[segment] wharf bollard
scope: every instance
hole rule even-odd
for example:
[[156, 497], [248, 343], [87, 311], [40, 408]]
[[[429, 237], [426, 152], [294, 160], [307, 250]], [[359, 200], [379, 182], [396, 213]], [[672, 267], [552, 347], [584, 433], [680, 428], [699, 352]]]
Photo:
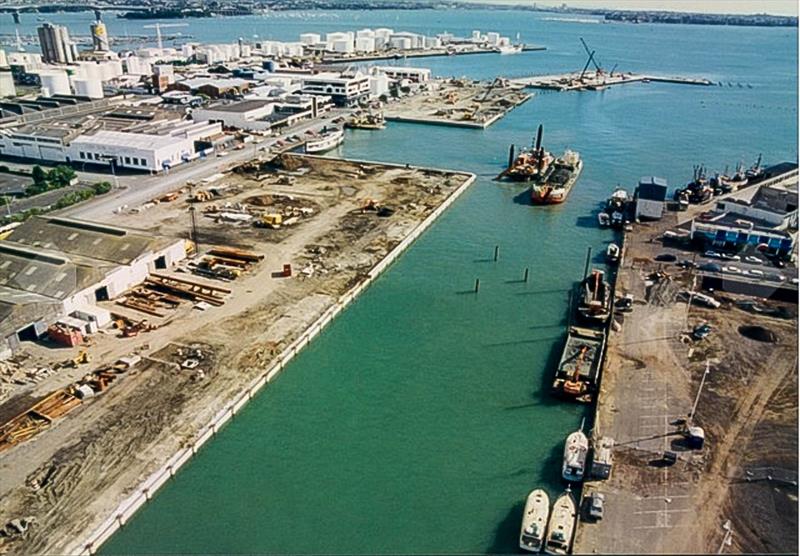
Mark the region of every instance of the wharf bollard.
[[499, 257], [499, 246], [495, 246], [494, 251], [494, 259], [495, 263], [498, 259]]
[[523, 280], [526, 284], [528, 282], [529, 274], [529, 268], [526, 267], [524, 271], [524, 275]]
[[476, 295], [479, 291], [480, 283], [480, 279], [478, 278], [476, 278], [475, 282], [474, 293], [476, 293]]

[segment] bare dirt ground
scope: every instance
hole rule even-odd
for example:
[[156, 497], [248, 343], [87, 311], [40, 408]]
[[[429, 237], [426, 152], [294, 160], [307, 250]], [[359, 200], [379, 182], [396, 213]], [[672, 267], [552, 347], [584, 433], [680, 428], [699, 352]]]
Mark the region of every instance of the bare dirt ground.
[[[736, 304], [746, 296], [716, 293], [722, 305], [718, 310], [692, 305], [689, 311], [677, 293], [691, 287], [691, 275], [672, 264], [656, 263], [652, 258], [664, 250], [660, 243], [649, 241], [676, 222], [674, 213], [660, 223], [639, 226], [626, 237], [626, 261], [618, 276], [617, 294], [633, 293], [637, 301], [632, 312], [621, 317], [622, 330], [611, 333], [594, 433], [616, 438], [614, 469], [610, 481], [588, 483], [583, 494], [598, 491], [606, 494], [606, 516], [600, 523], [581, 522], [575, 541], [575, 553], [717, 553], [725, 537], [724, 523], [730, 519], [732, 544], [722, 548], [728, 552], [796, 552], [798, 543], [797, 528], [797, 305], [758, 299], [763, 306], [782, 309], [789, 319], [745, 311]], [[706, 445], [703, 451], [688, 451], [676, 420], [688, 417], [708, 360], [711, 365], [693, 422], [706, 430]], [[776, 335], [776, 342], [757, 341], [740, 333], [741, 326], [761, 326]], [[702, 322], [712, 325], [712, 335], [698, 342], [685, 334]], [[680, 460], [673, 466], [664, 466], [661, 457], [665, 449], [677, 452]], [[665, 270], [669, 277], [653, 280], [652, 271]]]
[[[63, 369], [32, 385], [19, 385], [5, 402], [34, 399], [70, 383], [93, 367], [136, 352], [144, 360], [101, 395], [89, 399], [34, 438], [0, 453], [0, 528], [12, 519], [33, 518], [33, 523], [25, 534], [0, 539], [0, 554], [62, 553], [100, 524], [139, 483], [194, 438], [198, 430], [268, 366], [277, 353], [299, 335], [470, 176], [463, 174], [290, 156], [276, 167], [262, 167], [224, 177], [231, 196], [197, 204], [201, 251], [213, 245], [237, 245], [266, 255], [266, 259], [233, 282], [219, 284], [232, 290], [224, 305], [200, 311], [184, 305], [164, 319], [154, 319], [161, 327], [133, 338], [99, 334], [90, 350], [93, 363], [74, 369]], [[224, 222], [200, 215], [201, 210], [212, 203], [251, 204], [254, 196], [288, 195], [294, 205], [304, 203], [315, 211], [292, 226], [273, 231]], [[187, 235], [188, 190], [174, 201], [153, 205], [149, 210], [113, 216], [113, 223], [171, 236]], [[74, 355], [77, 349], [55, 351], [36, 346], [23, 365], [35, 367]], [[370, 198], [395, 210], [388, 218], [360, 209]], [[314, 269], [285, 279], [273, 275], [286, 262], [298, 269]], [[188, 353], [202, 353], [197, 369], [180, 368]], [[182, 274], [200, 283], [202, 278]]]
[[516, 106], [528, 100], [532, 95], [526, 92], [521, 87], [510, 86], [506, 83], [478, 83], [459, 79], [437, 80], [431, 87], [431, 90], [403, 98], [386, 106], [383, 113], [387, 119], [406, 119], [453, 125], [482, 126], [490, 124]]

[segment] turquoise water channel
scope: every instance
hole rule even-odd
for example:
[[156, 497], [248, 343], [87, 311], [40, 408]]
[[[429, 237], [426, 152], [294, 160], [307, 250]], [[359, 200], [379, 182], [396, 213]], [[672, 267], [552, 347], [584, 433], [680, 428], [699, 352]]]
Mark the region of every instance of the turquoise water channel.
[[[578, 426], [586, 409], [553, 401], [546, 392], [564, 339], [569, 288], [581, 275], [587, 246], [600, 253], [613, 236], [596, 228], [595, 211], [618, 183], [631, 188], [641, 175], [661, 175], [677, 186], [690, 178], [693, 164], [704, 163], [713, 168], [752, 162], [761, 151], [768, 163], [797, 159], [797, 30], [612, 24], [548, 21], [546, 14], [496, 11], [379, 11], [375, 12], [327, 12], [303, 22], [285, 17], [190, 20], [190, 32], [206, 41], [231, 41], [245, 33], [289, 40], [301, 32], [391, 26], [403, 31], [468, 33], [474, 28], [498, 31], [549, 47], [547, 51], [508, 56], [484, 55], [407, 61], [408, 65], [427, 65], [440, 75], [465, 75], [478, 78], [580, 69], [585, 59], [577, 37], [582, 36], [596, 49], [603, 64], [625, 70], [703, 76], [726, 84], [712, 88], [640, 83], [598, 92], [541, 94], [486, 131], [394, 123], [381, 132], [349, 131], [341, 156], [475, 171], [479, 179], [413, 247], [307, 348], [103, 548], [105, 553], [466, 553], [515, 551], [522, 502], [533, 487], [560, 492], [560, 462], [563, 437]], [[506, 160], [509, 143], [528, 144], [540, 121], [545, 126], [545, 146], [557, 153], [568, 147], [581, 152], [586, 166], [566, 205], [548, 208], [529, 207], [522, 187], [491, 182]], [[70, 26], [82, 31], [87, 16], [63, 15]], [[134, 22], [109, 21], [112, 35], [126, 25], [132, 34]], [[476, 277], [482, 280], [479, 295], [470, 294]], [[491, 262], [494, 245], [500, 245], [500, 261]], [[526, 267], [530, 269], [529, 283], [519, 282]]]

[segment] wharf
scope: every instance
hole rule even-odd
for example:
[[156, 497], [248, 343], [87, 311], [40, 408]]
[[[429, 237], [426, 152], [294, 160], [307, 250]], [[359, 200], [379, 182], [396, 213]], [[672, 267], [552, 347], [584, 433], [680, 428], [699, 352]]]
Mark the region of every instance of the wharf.
[[534, 96], [530, 93], [524, 92], [521, 87], [509, 85], [505, 80], [499, 78], [491, 83], [474, 83], [462, 80], [444, 80], [436, 82], [430, 91], [404, 98], [388, 105], [384, 109], [384, 118], [388, 121], [394, 121], [458, 127], [484, 129], [498, 121], [515, 108]]
[[660, 76], [644, 74], [625, 73], [609, 74], [597, 74], [597, 72], [587, 72], [582, 79], [579, 72], [526, 77], [511, 79], [510, 83], [529, 88], [535, 88], [562, 91], [589, 90], [601, 90], [607, 87], [632, 83], [642, 83], [655, 82], [690, 85], [709, 86], [713, 84], [710, 80], [703, 78], [695, 78], [676, 76]]
[[[362, 62], [386, 60], [397, 60], [407, 58], [417, 58], [447, 56], [455, 56], [485, 54], [499, 54], [498, 51], [492, 48], [473, 48], [466, 50], [455, 50], [443, 48], [435, 48], [437, 49], [415, 50], [393, 51], [381, 54], [369, 54], [345, 56], [323, 56], [320, 62], [328, 64]], [[521, 51], [526, 52], [542, 51], [546, 50], [546, 46], [534, 45], [524, 45]]]

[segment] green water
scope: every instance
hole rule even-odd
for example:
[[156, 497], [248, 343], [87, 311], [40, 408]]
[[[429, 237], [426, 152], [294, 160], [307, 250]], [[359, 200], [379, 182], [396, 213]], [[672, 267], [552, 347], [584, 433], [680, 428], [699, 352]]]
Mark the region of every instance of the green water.
[[[595, 227], [595, 210], [619, 182], [630, 188], [641, 175], [658, 174], [677, 185], [690, 177], [693, 163], [724, 167], [764, 152], [767, 162], [797, 159], [796, 30], [691, 28], [683, 26], [590, 25], [536, 22], [536, 36], [522, 38], [550, 46], [548, 53], [425, 60], [438, 73], [487, 77], [516, 65], [519, 73], [581, 67], [577, 36], [586, 36], [603, 48], [606, 58], [624, 60], [627, 69], [705, 74], [712, 79], [748, 83], [752, 86], [695, 88], [666, 85], [631, 85], [598, 93], [541, 95], [486, 131], [396, 124], [381, 132], [350, 131], [341, 155], [474, 171], [480, 178], [411, 248], [179, 473], [103, 550], [107, 553], [464, 553], [515, 551], [521, 508], [526, 493], [537, 486], [559, 493], [562, 439], [579, 425], [585, 408], [553, 401], [546, 392], [563, 343], [569, 287], [581, 274], [587, 245], [598, 255], [613, 235]], [[558, 153], [566, 146], [582, 152], [586, 169], [565, 205], [547, 208], [528, 207], [522, 188], [490, 181], [506, 160], [508, 144], [527, 144], [539, 121], [545, 124], [545, 146]], [[420, 14], [392, 13], [389, 22], [399, 29], [439, 31], [489, 27], [514, 35], [523, 16], [512, 12], [437, 12], [435, 25]], [[380, 14], [365, 12], [349, 27], [374, 26]], [[470, 294], [476, 276], [482, 280], [479, 295]], [[494, 245], [500, 245], [500, 261], [491, 262]], [[530, 267], [530, 282], [519, 283], [525, 267]]]

